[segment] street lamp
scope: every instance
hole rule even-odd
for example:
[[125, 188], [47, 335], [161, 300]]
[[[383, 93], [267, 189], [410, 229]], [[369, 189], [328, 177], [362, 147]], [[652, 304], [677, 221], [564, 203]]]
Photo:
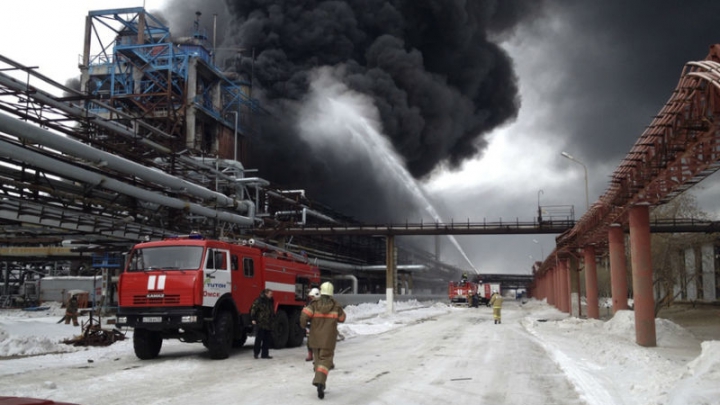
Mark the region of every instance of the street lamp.
[[579, 164], [583, 167], [584, 171], [585, 186], [586, 206], [586, 210], [589, 210], [589, 201], [588, 184], [588, 180], [587, 167], [582, 163], [566, 152], [562, 151], [561, 154], [564, 157]]
[[538, 208], [538, 223], [541, 224], [542, 222], [542, 210], [540, 204], [540, 195], [545, 193], [544, 192], [541, 188], [538, 192], [537, 202]]
[[232, 111], [229, 113], [234, 114], [235, 117], [234, 122], [234, 161], [237, 161], [237, 139], [238, 119], [238, 112], [236, 111]]
[[534, 239], [533, 240], [534, 243], [539, 245], [541, 250], [541, 256], [543, 260], [545, 259], [544, 252], [544, 248], [543, 250], [542, 244], [540, 244], [538, 240]]

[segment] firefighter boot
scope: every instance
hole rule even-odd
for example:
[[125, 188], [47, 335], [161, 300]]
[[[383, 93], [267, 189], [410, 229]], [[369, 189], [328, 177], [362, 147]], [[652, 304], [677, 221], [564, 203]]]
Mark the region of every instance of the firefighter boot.
[[324, 384], [317, 384], [317, 392], [318, 398], [323, 399], [324, 399], [324, 392], [325, 388]]
[[313, 361], [313, 353], [311, 349], [308, 349], [307, 357], [306, 357], [305, 361]]

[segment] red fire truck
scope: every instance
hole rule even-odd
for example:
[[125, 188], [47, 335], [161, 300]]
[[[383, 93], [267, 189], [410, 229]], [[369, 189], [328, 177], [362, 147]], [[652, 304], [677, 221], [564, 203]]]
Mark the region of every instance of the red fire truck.
[[212, 359], [223, 359], [228, 357], [232, 347], [242, 347], [251, 331], [250, 309], [253, 302], [265, 288], [273, 289], [276, 314], [273, 336], [275, 348], [301, 346], [305, 335], [305, 328], [299, 325], [300, 312], [307, 301], [307, 293], [311, 287], [320, 284], [319, 269], [309, 263], [305, 257], [252, 240], [241, 243], [231, 243], [215, 240], [208, 240], [199, 235], [189, 235], [138, 244], [130, 251], [125, 270], [119, 277], [117, 327], [134, 327], [133, 344], [136, 356], [141, 359], [151, 359], [158, 356], [164, 339], [178, 339], [184, 342], [202, 342], [208, 349]]
[[448, 289], [448, 293], [449, 299], [452, 304], [457, 304], [470, 305], [471, 301], [470, 298], [478, 292], [478, 285], [470, 281], [462, 280], [459, 282], [449, 282]]

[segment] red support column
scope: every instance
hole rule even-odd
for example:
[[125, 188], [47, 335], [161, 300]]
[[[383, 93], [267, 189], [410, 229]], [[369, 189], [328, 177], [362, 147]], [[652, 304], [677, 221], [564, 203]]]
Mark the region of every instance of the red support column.
[[572, 309], [572, 290], [573, 292], [572, 282], [571, 271], [577, 271], [575, 270], [571, 270], [571, 266], [569, 260], [565, 262], [564, 276], [566, 291], [565, 295], [566, 303], [566, 312], [571, 315], [573, 314]]
[[651, 260], [651, 248], [649, 218], [649, 208], [646, 204], [631, 207], [629, 212], [631, 257], [633, 281], [636, 343], [645, 347], [656, 347], [656, 339], [653, 288], [653, 276]]
[[555, 267], [555, 278], [553, 286], [553, 290], [555, 290], [555, 299], [553, 303], [558, 310], [562, 311], [562, 291], [560, 287], [560, 262]]
[[547, 296], [549, 305], [555, 305], [555, 296], [556, 292], [555, 285], [555, 279], [556, 267], [552, 267], [547, 274], [547, 281], [548, 287]]
[[608, 235], [609, 243], [609, 252], [611, 279], [612, 309], [614, 315], [618, 310], [628, 310], [628, 302], [627, 298], [628, 292], [628, 287], [625, 248], [623, 229], [617, 224], [612, 224], [609, 229]]
[[555, 290], [555, 306], [558, 310], [562, 311], [562, 305], [563, 301], [562, 300], [563, 294], [562, 290], [561, 277], [562, 272], [560, 263], [558, 263], [555, 269], [555, 282], [554, 286]]
[[559, 267], [559, 275], [558, 279], [559, 289], [559, 307], [560, 311], [568, 313], [569, 311], [569, 288], [568, 265], [567, 260], [561, 260]]
[[548, 304], [550, 304], [551, 297], [553, 293], [552, 286], [552, 269], [546, 273], [546, 276], [544, 282], [544, 293], [545, 297], [547, 300]]
[[552, 294], [552, 282], [551, 284], [552, 276], [552, 269], [551, 269], [546, 273], [545, 274], [545, 279], [543, 279], [543, 294], [549, 305], [550, 301], [550, 297]]
[[587, 317], [593, 319], [599, 319], [599, 309], [597, 277], [597, 272], [595, 260], [595, 248], [592, 246], [588, 246], [583, 248], [584, 257], [585, 279], [587, 310]]

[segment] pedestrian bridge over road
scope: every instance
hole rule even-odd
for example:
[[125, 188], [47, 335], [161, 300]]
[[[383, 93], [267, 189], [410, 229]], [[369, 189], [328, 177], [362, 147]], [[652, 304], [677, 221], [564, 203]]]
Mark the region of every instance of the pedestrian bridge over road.
[[[575, 226], [576, 221], [572, 220], [532, 221], [504, 221], [500, 220], [491, 222], [456, 222], [444, 223], [440, 222], [420, 223], [382, 224], [339, 224], [324, 226], [301, 226], [295, 227], [256, 229], [252, 231], [255, 235], [264, 237], [310, 235], [314, 236], [321, 235], [391, 236], [469, 235], [507, 235], [562, 234]], [[714, 221], [689, 218], [671, 218], [669, 219], [655, 219], [649, 223], [651, 233], [705, 233], [720, 232], [720, 221]]]

